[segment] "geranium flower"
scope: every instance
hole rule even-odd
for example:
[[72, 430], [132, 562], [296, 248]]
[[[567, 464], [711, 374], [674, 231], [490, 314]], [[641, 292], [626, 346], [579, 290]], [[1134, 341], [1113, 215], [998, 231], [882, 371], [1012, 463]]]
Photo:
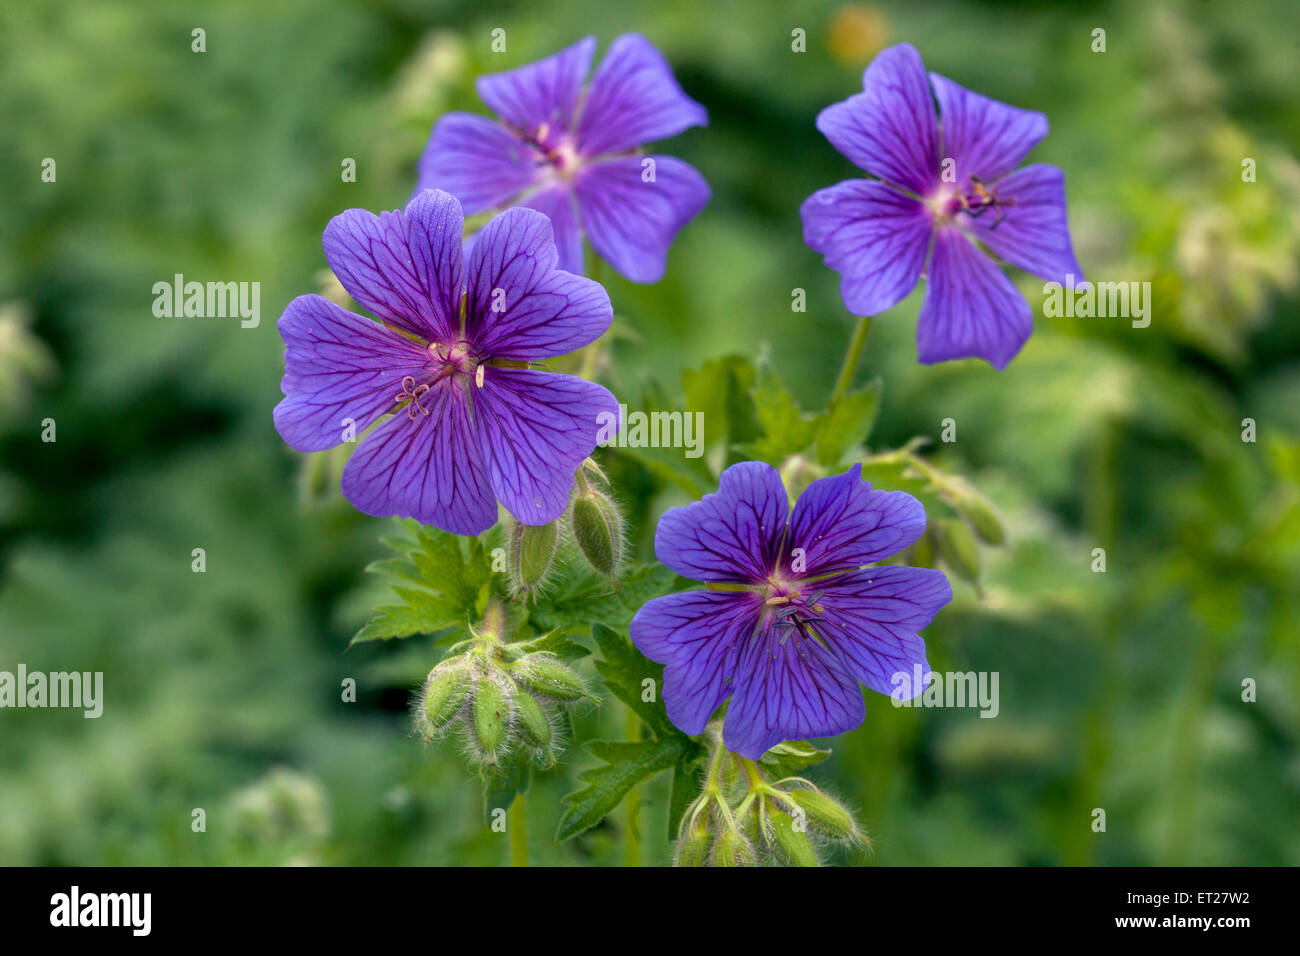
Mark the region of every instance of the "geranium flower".
[[663, 514], [655, 536], [657, 559], [681, 575], [707, 583], [707, 590], [678, 593], [651, 600], [638, 611], [631, 624], [631, 638], [644, 655], [665, 665], [663, 696], [669, 718], [686, 734], [698, 735], [725, 698], [730, 698], [722, 735], [726, 747], [754, 760], [781, 741], [837, 734], [857, 727], [866, 716], [859, 681], [879, 693], [901, 695], [893, 683], [894, 674], [913, 675], [915, 665], [928, 674], [924, 642], [917, 634], [953, 596], [946, 576], [937, 570], [900, 566], [867, 567], [913, 544], [926, 529], [923, 506], [907, 493], [878, 491], [862, 480], [860, 463], [841, 475], [816, 480], [802, 493], [791, 514], [779, 472], [766, 463], [746, 462], [731, 466], [722, 474], [718, 492]]
[[459, 201], [443, 191], [422, 191], [401, 211], [374, 214], [353, 208], [332, 219], [322, 236], [326, 258], [345, 290], [379, 322], [346, 310], [317, 295], [300, 296], [288, 304], [277, 326], [285, 342], [284, 399], [275, 407], [274, 422], [283, 440], [301, 452], [320, 451], [354, 439], [386, 413], [394, 416], [365, 436], [342, 472], [342, 493], [360, 510], [370, 515], [412, 517], [454, 533], [476, 535], [496, 522], [498, 499], [521, 523], [547, 524], [565, 511], [576, 468], [595, 448], [603, 413], [618, 414], [618, 402], [604, 387], [581, 379], [531, 368], [533, 362], [574, 351], [599, 337], [612, 323], [611, 301], [599, 283], [556, 269], [557, 253], [549, 220], [532, 209], [512, 209], [487, 222], [467, 257], [462, 248], [463, 216]]
[[706, 110], [682, 91], [662, 54], [644, 37], [632, 33], [616, 39], [585, 89], [596, 42], [591, 36], [539, 62], [476, 80], [479, 95], [501, 120], [460, 112], [447, 113], [438, 120], [419, 164], [419, 187], [444, 189], [459, 197], [467, 215], [518, 203], [547, 213], [553, 224], [563, 270], [583, 273], [583, 236], [618, 273], [635, 282], [656, 282], [665, 272], [667, 251], [678, 231], [702, 209], [711, 195], [708, 185], [692, 166], [668, 155], [641, 156], [641, 146], [708, 123]]
[[1014, 357], [1032, 332], [1031, 308], [997, 264], [977, 246], [975, 240], [1003, 260], [1049, 281], [1084, 280], [1068, 232], [1063, 172], [1056, 167], [1039, 163], [1011, 171], [1049, 131], [1044, 114], [1018, 109], [974, 93], [935, 73], [927, 75], [917, 50], [902, 43], [880, 53], [864, 72], [864, 91], [821, 111], [816, 125], [840, 152], [880, 181], [850, 180], [815, 193], [801, 206], [805, 241], [842, 275], [841, 292], [846, 308], [856, 315], [873, 316], [902, 301], [924, 272], [928, 281], [917, 330], [919, 361], [927, 364], [964, 357], [980, 356], [1001, 370]]

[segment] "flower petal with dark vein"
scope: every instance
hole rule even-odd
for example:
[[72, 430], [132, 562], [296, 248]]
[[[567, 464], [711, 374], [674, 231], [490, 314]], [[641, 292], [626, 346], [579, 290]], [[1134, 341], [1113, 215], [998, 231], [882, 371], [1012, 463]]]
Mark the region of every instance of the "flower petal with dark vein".
[[805, 240], [840, 277], [844, 306], [855, 315], [873, 316], [897, 305], [926, 275], [927, 287], [917, 329], [918, 359], [925, 364], [977, 356], [1002, 370], [1028, 340], [1033, 328], [1030, 306], [980, 245], [1004, 261], [1048, 281], [1082, 283], [1083, 273], [1074, 256], [1067, 222], [1064, 175], [1057, 167], [1040, 164], [1014, 169], [1048, 132], [1044, 114], [1016, 108], [971, 92], [941, 75], [926, 72], [918, 51], [901, 43], [881, 52], [863, 74], [864, 91], [821, 111], [815, 125], [841, 153], [874, 178], [845, 181], [812, 194], [801, 207]]
[[573, 351], [597, 339], [613, 321], [609, 297], [598, 283], [557, 268], [558, 254], [550, 221], [537, 211], [517, 207], [494, 218], [482, 229], [467, 256], [462, 246], [463, 215], [459, 200], [444, 191], [424, 190], [402, 210], [377, 215], [356, 208], [340, 214], [325, 228], [323, 243], [327, 260], [349, 295], [379, 319], [374, 321], [313, 294], [292, 300], [277, 324], [286, 346], [283, 398], [274, 411], [275, 426], [288, 445], [305, 452], [325, 450], [366, 433], [343, 471], [342, 492], [361, 512], [408, 517], [460, 534], [478, 534], [496, 522], [498, 502], [524, 524], [547, 524], [563, 513], [576, 469], [595, 447], [605, 415], [618, 415], [617, 400], [598, 383], [533, 368], [534, 363]]
[[721, 705], [729, 699], [722, 735], [726, 747], [754, 760], [781, 741], [834, 735], [858, 727], [865, 715], [860, 683], [884, 695], [894, 693], [893, 675], [929, 672], [921, 631], [953, 596], [945, 574], [936, 570], [874, 563], [897, 554], [922, 536], [927, 522], [921, 503], [906, 493], [877, 490], [861, 479], [861, 466], [811, 483], [791, 509], [778, 471], [765, 463], [747, 462], [729, 467], [720, 477], [719, 490], [698, 502], [666, 512], [657, 527], [655, 549], [658, 559], [680, 575], [708, 583], [708, 590], [676, 593], [647, 602], [632, 619], [631, 638], [645, 656], [664, 665], [664, 700], [669, 717], [685, 734], [698, 735]]
[[616, 38], [588, 83], [596, 42], [591, 36], [541, 61], [477, 80], [478, 93], [499, 119], [454, 111], [438, 119], [419, 164], [419, 188], [442, 188], [457, 196], [470, 215], [517, 204], [544, 212], [553, 224], [562, 269], [582, 274], [584, 239], [619, 273], [634, 282], [657, 282], [665, 272], [667, 252], [677, 234], [711, 198], [708, 184], [691, 165], [670, 156], [641, 154], [644, 145], [708, 123], [706, 109], [683, 92], [664, 56], [644, 36], [629, 34]]

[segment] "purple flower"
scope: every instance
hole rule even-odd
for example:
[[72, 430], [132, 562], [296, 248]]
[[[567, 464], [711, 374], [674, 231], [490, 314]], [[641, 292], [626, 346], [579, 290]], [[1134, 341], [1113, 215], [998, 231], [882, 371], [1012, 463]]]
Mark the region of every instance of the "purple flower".
[[974, 239], [1003, 260], [1047, 280], [1065, 283], [1067, 273], [1082, 281], [1068, 231], [1063, 172], [1056, 167], [1039, 163], [1011, 171], [1048, 132], [1044, 114], [1015, 108], [971, 92], [937, 73], [927, 76], [917, 50], [902, 43], [881, 52], [864, 72], [864, 91], [821, 111], [816, 125], [839, 151], [880, 181], [850, 180], [812, 194], [801, 209], [806, 243], [842, 275], [841, 292], [846, 308], [857, 315], [875, 315], [902, 301], [925, 271], [929, 279], [917, 330], [919, 360], [925, 364], [978, 355], [1001, 370], [1014, 357], [1032, 332], [1031, 308], [996, 264], [976, 246]]
[[953, 596], [945, 574], [936, 570], [899, 566], [865, 567], [907, 548], [923, 534], [927, 520], [921, 504], [907, 493], [878, 491], [862, 480], [860, 463], [841, 475], [816, 480], [804, 491], [791, 513], [779, 472], [765, 463], [744, 462], [725, 470], [718, 491], [693, 504], [667, 511], [658, 524], [654, 549], [659, 560], [679, 574], [708, 584], [708, 590], [677, 593], [652, 600], [640, 609], [631, 624], [631, 639], [646, 656], [665, 665], [663, 695], [669, 717], [685, 734], [698, 735], [724, 699], [731, 696], [722, 737], [727, 748], [754, 759], [782, 740], [834, 735], [857, 727], [866, 716], [859, 681], [882, 694], [894, 693], [894, 674], [929, 673], [924, 644], [918, 633]]
[[583, 235], [612, 267], [633, 282], [655, 282], [664, 275], [668, 249], [678, 231], [702, 209], [711, 195], [707, 183], [691, 165], [666, 155], [641, 156], [640, 146], [707, 123], [707, 111], [683, 92], [662, 54], [644, 37], [630, 33], [615, 40], [586, 88], [596, 41], [591, 36], [537, 63], [477, 79], [478, 94], [500, 117], [499, 121], [459, 111], [440, 117], [418, 166], [420, 188], [442, 188], [459, 197], [467, 215], [518, 203], [549, 215], [558, 241], [561, 269], [583, 273]]
[[598, 338], [612, 323], [611, 303], [598, 283], [559, 270], [551, 223], [531, 209], [511, 209], [488, 222], [468, 256], [462, 250], [463, 213], [456, 199], [442, 191], [422, 191], [400, 212], [345, 211], [330, 222], [322, 236], [326, 259], [350, 296], [380, 319], [377, 323], [312, 294], [290, 302], [277, 325], [286, 345], [282, 401], [275, 407], [274, 422], [283, 440], [301, 452], [320, 451], [354, 439], [386, 413], [394, 416], [365, 436], [342, 472], [342, 493], [360, 510], [370, 515], [412, 517], [454, 533], [478, 534], [496, 522], [498, 500], [521, 522], [535, 526], [555, 520], [566, 508], [575, 470], [596, 445], [601, 413], [618, 414], [618, 402], [605, 388], [581, 379], [531, 368], [536, 361], [574, 351]]

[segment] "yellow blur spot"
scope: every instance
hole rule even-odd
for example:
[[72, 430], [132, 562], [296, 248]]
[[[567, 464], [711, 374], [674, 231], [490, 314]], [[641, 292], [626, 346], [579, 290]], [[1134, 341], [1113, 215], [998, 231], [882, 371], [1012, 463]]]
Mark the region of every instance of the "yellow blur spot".
[[832, 17], [829, 29], [828, 47], [831, 54], [838, 61], [853, 65], [866, 63], [885, 46], [888, 34], [888, 27], [884, 15], [874, 7], [863, 4], [847, 4], [837, 9]]

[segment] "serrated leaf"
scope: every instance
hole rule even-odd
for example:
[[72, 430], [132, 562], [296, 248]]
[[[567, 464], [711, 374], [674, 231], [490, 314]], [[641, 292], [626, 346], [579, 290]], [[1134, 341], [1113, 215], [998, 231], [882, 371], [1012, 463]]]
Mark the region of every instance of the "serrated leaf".
[[385, 578], [398, 602], [378, 607], [373, 617], [354, 635], [351, 644], [433, 633], [460, 626], [482, 615], [494, 586], [490, 564], [483, 541], [424, 527], [413, 521], [403, 520], [396, 523], [405, 534], [386, 536], [380, 540], [397, 555], [372, 562], [366, 570]]
[[816, 440], [816, 455], [818, 463], [825, 466], [833, 466], [839, 464], [849, 449], [864, 442], [870, 433], [878, 413], [882, 386], [879, 378], [862, 388], [846, 393], [834, 401], [819, 421]]
[[587, 633], [592, 621], [600, 621], [616, 629], [626, 629], [636, 611], [649, 600], [670, 592], [677, 586], [677, 575], [662, 565], [654, 564], [635, 569], [621, 579], [615, 588], [607, 578], [593, 571], [582, 562], [574, 561], [557, 573], [551, 585], [531, 613], [530, 622], [540, 630], [561, 630], [570, 636]]
[[[624, 423], [624, 428], [609, 447], [632, 458], [658, 479], [676, 486], [692, 497], [697, 498], [714, 489], [716, 481], [704, 456], [688, 457], [683, 448], [655, 447], [639, 443], [633, 444], [628, 423]], [[656, 383], [649, 383], [642, 392], [640, 408], [649, 414], [659, 411], [676, 411], [683, 415], [691, 414], [691, 410], [682, 410], [677, 402], [668, 398]], [[699, 442], [702, 453], [708, 436], [708, 419], [704, 418], [704, 433], [694, 437]]]
[[817, 436], [820, 418], [803, 412], [774, 371], [764, 365], [758, 371], [757, 383], [752, 391], [758, 421], [764, 433], [759, 439], [745, 447], [745, 453], [751, 458], [778, 466], [789, 456], [803, 451], [812, 445]]
[[832, 750], [819, 748], [805, 741], [786, 741], [775, 746], [767, 751], [759, 760], [760, 765], [779, 778], [800, 775], [803, 770], [827, 759]]
[[[682, 735], [669, 720], [661, 700], [663, 666], [645, 658], [625, 635], [599, 623], [592, 625], [592, 634], [603, 658], [595, 662], [596, 669], [609, 691], [626, 704], [657, 736]], [[653, 680], [656, 691], [654, 703], [643, 700], [643, 683], [647, 678]]]
[[420, 633], [433, 633], [444, 628], [432, 626], [424, 612], [413, 609], [406, 605], [385, 605], [375, 609], [374, 617], [362, 627], [349, 643], [354, 644], [380, 639], [404, 638]]
[[633, 786], [665, 770], [675, 766], [688, 754], [692, 742], [688, 738], [676, 736], [630, 742], [595, 741], [588, 744], [585, 750], [602, 763], [579, 773], [581, 788], [563, 798], [563, 810], [557, 829], [556, 842], [571, 838], [595, 825], [618, 806]]
[[699, 370], [688, 370], [683, 373], [683, 388], [688, 412], [702, 412], [705, 426], [705, 448], [722, 443], [726, 449], [726, 465], [741, 459], [741, 447], [763, 436], [752, 393], [757, 373], [751, 361], [743, 356], [732, 355], [706, 362]]
[[521, 654], [534, 653], [550, 653], [563, 660], [572, 661], [589, 655], [589, 649], [583, 645], [568, 639], [558, 630], [554, 630], [533, 639], [513, 645]]

